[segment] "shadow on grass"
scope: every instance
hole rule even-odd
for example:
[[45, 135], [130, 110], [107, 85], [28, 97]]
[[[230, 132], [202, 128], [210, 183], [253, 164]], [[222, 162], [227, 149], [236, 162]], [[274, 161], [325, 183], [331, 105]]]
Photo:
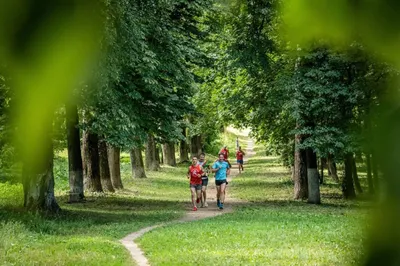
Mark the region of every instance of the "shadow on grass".
[[[30, 231], [41, 234], [58, 235], [99, 235], [99, 232], [105, 230], [111, 235], [117, 234], [120, 238], [126, 233], [136, 230], [141, 227], [177, 218], [182, 214], [184, 207], [184, 203], [176, 201], [155, 200], [117, 197], [104, 197], [82, 203], [72, 204], [61, 204], [62, 211], [58, 214], [50, 215], [27, 212], [22, 207], [16, 208], [16, 206], [0, 208], [0, 222], [18, 222], [24, 224]], [[64, 202], [68, 199], [60, 197], [57, 201]]]

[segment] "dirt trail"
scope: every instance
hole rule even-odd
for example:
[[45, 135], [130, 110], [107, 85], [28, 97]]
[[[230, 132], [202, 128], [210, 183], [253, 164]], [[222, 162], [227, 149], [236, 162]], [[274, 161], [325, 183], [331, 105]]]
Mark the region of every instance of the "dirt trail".
[[[210, 178], [209, 185], [207, 189], [207, 196], [208, 208], [198, 208], [198, 211], [191, 211], [191, 205], [189, 202], [186, 207], [188, 211], [182, 218], [167, 223], [163, 223], [144, 228], [136, 232], [132, 233], [119, 241], [129, 250], [129, 251], [135, 262], [140, 266], [146, 266], [150, 265], [143, 252], [134, 241], [146, 233], [156, 228], [174, 223], [188, 222], [216, 216], [232, 212], [235, 206], [245, 203], [243, 201], [230, 197], [229, 189], [230, 185], [228, 184], [226, 191], [226, 197], [223, 211], [216, 206], [216, 189], [213, 178]], [[230, 159], [232, 166], [231, 173], [228, 179], [228, 183], [234, 182], [235, 177], [239, 175], [239, 173], [234, 154], [232, 154]], [[254, 143], [252, 140], [248, 140], [244, 160], [245, 162], [256, 153], [253, 151]], [[244, 169], [246, 170], [246, 163]]]

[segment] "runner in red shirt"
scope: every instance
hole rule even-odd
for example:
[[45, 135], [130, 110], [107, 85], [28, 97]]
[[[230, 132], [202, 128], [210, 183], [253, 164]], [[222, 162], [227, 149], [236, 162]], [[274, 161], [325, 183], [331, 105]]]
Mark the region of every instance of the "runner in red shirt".
[[197, 211], [197, 208], [196, 203], [200, 203], [201, 198], [202, 180], [203, 171], [202, 167], [198, 164], [198, 160], [196, 156], [192, 157], [192, 164], [188, 169], [187, 178], [189, 179], [190, 177], [190, 185], [191, 195], [193, 207], [193, 211]]
[[226, 160], [227, 162], [229, 155], [229, 149], [228, 151], [227, 146], [225, 146], [220, 150], [219, 154], [223, 154], [224, 156], [224, 160]]
[[241, 171], [244, 171], [243, 165], [244, 161], [243, 160], [243, 156], [246, 154], [241, 150], [241, 146], [239, 146], [238, 151], [236, 153], [236, 157], [239, 170], [239, 173], [241, 173]]

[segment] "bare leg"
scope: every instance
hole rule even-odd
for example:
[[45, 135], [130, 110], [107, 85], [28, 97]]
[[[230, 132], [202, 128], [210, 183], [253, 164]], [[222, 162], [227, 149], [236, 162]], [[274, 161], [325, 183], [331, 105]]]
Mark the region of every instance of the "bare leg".
[[201, 202], [202, 192], [201, 188], [200, 190], [196, 190], [196, 195], [199, 202]]
[[196, 191], [194, 187], [190, 187], [191, 192], [191, 196], [192, 202], [193, 207], [196, 207]]
[[217, 200], [220, 200], [221, 186], [216, 186], [217, 192]]
[[241, 172], [241, 165], [242, 164], [238, 163], [239, 175]]
[[202, 186], [202, 195], [201, 199], [202, 197], [202, 202], [203, 206], [206, 206], [207, 202], [206, 201], [207, 196], [206, 189], [207, 191], [207, 186]]
[[225, 195], [226, 183], [222, 183], [224, 184], [221, 184], [220, 189], [220, 199], [221, 203], [224, 203], [225, 197]]

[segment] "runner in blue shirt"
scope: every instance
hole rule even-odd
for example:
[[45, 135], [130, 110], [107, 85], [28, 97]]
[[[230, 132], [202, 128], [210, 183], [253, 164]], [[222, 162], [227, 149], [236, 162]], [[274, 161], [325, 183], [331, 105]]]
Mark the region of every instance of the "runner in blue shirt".
[[221, 209], [223, 209], [224, 199], [225, 201], [225, 192], [227, 181], [227, 177], [230, 173], [230, 167], [228, 163], [224, 159], [224, 154], [220, 153], [222, 154], [219, 154], [219, 160], [214, 163], [212, 167], [212, 172], [215, 173], [215, 182], [217, 190], [217, 206]]

